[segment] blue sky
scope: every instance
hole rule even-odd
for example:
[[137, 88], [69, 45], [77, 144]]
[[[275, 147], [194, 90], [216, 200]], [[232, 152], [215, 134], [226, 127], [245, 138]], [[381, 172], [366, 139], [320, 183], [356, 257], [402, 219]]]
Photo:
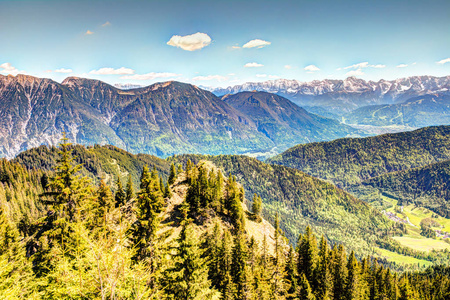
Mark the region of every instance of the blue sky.
[[305, 81], [329, 78], [342, 79], [352, 75], [368, 80], [391, 79], [415, 75], [445, 76], [450, 74], [450, 1], [383, 1], [336, 1], [275, 1], [271, 0], [247, 1], [131, 1], [0, 1], [0, 74], [16, 74], [21, 72], [40, 77], [49, 77], [59, 81], [71, 75], [98, 79], [111, 83], [134, 83], [143, 85], [172, 79], [207, 86], [227, 86], [245, 82], [284, 78]]

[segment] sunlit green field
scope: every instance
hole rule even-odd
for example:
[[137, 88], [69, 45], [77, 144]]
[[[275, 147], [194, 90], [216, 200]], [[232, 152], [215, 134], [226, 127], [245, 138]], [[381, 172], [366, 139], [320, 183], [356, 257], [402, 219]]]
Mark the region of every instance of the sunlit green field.
[[398, 264], [414, 264], [422, 266], [431, 266], [432, 262], [411, 257], [402, 255], [388, 250], [379, 248], [375, 248], [375, 256], [386, 259], [389, 261], [394, 262]]
[[401, 244], [416, 250], [423, 251], [430, 251], [434, 249], [437, 250], [450, 249], [450, 244], [446, 243], [445, 241], [422, 237], [418, 238], [410, 236], [403, 236], [401, 237], [394, 237], [395, 241], [396, 239]]

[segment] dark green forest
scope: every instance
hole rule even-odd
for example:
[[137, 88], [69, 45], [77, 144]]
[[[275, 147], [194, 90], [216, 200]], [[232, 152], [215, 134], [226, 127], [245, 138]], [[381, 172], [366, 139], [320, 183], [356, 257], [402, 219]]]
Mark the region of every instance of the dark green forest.
[[358, 185], [363, 181], [389, 172], [399, 171], [422, 166], [450, 159], [450, 126], [425, 127], [416, 131], [382, 135], [364, 138], [345, 138], [327, 142], [303, 144], [295, 146], [266, 162], [278, 164], [298, 169], [316, 177], [330, 181], [342, 188]]
[[280, 227], [280, 215], [272, 216], [274, 226], [269, 234], [261, 240], [255, 239], [248, 230], [247, 223], [258, 224], [265, 221], [260, 218], [259, 195], [251, 195], [256, 203], [249, 212], [245, 203], [245, 191], [238, 176], [227, 176], [209, 163], [204, 162], [169, 165], [167, 175], [161, 176], [156, 167], [142, 166], [138, 184], [123, 183], [117, 177], [110, 186], [102, 179], [95, 181], [84, 175], [87, 171], [73, 157], [73, 148], [63, 140], [58, 151], [53, 169], [43, 171], [35, 168], [27, 169], [15, 162], [1, 161], [0, 208], [0, 297], [6, 299], [368, 299], [448, 299], [450, 295], [450, 270], [446, 267], [433, 267], [421, 272], [396, 273], [368, 256], [357, 259], [354, 253], [337, 243], [330, 244], [324, 236], [318, 240], [309, 225], [299, 234], [295, 249], [290, 245]]

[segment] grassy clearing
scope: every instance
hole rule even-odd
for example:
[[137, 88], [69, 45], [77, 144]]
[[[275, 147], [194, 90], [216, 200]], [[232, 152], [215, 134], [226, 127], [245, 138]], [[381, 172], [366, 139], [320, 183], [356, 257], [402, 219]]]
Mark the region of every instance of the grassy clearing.
[[449, 249], [450, 251], [450, 244], [447, 243], [441, 240], [437, 240], [429, 238], [425, 238], [423, 237], [419, 238], [411, 236], [403, 236], [401, 237], [394, 237], [394, 239], [404, 246], [406, 246], [416, 250], [423, 251], [440, 250]]
[[394, 262], [398, 264], [410, 264], [408, 265], [414, 264], [427, 267], [432, 265], [432, 262], [411, 257], [402, 255], [388, 250], [379, 248], [375, 248], [375, 254], [374, 256], [387, 259], [389, 261]]

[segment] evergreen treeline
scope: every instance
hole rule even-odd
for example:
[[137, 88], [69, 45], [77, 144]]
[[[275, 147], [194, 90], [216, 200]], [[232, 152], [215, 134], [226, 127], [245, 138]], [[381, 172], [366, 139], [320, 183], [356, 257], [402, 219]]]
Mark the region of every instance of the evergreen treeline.
[[[391, 241], [390, 236], [402, 233], [400, 226], [390, 221], [367, 204], [331, 184], [312, 177], [304, 173], [294, 169], [276, 165], [269, 165], [250, 157], [229, 155], [210, 156], [194, 155], [178, 155], [170, 159], [175, 162], [185, 163], [188, 159], [198, 164], [201, 160], [207, 160], [212, 162], [226, 173], [238, 177], [247, 195], [257, 194], [263, 201], [262, 217], [274, 223], [273, 217], [277, 212], [282, 220], [280, 226], [292, 244], [296, 243], [299, 233], [304, 231], [310, 225], [318, 235], [325, 235], [331, 243], [342, 243], [350, 251], [355, 251], [359, 257], [372, 254], [372, 248], [377, 245], [378, 239]], [[246, 203], [249, 207], [253, 203]]]
[[[353, 253], [348, 256], [342, 244], [329, 247], [324, 237], [318, 242], [309, 226], [299, 237], [296, 249], [288, 246], [279, 225], [277, 215], [271, 239], [255, 240], [245, 229], [246, 215], [258, 214], [258, 204], [252, 214], [243, 210], [244, 192], [234, 176], [225, 177], [218, 171], [205, 165], [188, 163], [184, 169], [171, 167], [168, 183], [163, 180], [155, 169], [143, 168], [138, 189], [134, 192], [131, 184], [115, 187], [116, 193], [102, 180], [96, 185], [88, 178], [80, 174], [81, 166], [75, 163], [68, 140], [62, 140], [54, 172], [49, 174], [28, 171], [4, 160], [2, 174], [2, 187], [9, 182], [23, 183], [29, 181], [29, 185], [37, 187], [39, 180], [43, 189], [34, 190], [40, 199], [37, 218], [27, 230], [19, 230], [20, 222], [14, 216], [13, 204], [19, 198], [0, 198], [0, 297], [6, 299], [237, 299], [402, 299], [448, 299], [450, 295], [450, 272], [445, 268], [430, 269], [423, 273], [399, 274], [392, 272], [368, 257], [358, 261]], [[177, 219], [168, 224], [164, 212], [171, 203], [172, 190], [183, 191], [183, 185], [187, 189], [184, 200], [174, 212]]]
[[[255, 193], [264, 205], [259, 215], [274, 223], [274, 215], [278, 212], [280, 216], [280, 226], [292, 244], [296, 244], [298, 234], [310, 225], [317, 235], [325, 235], [332, 244], [341, 243], [350, 251], [354, 251], [358, 258], [375, 253], [373, 247], [381, 247], [406, 255], [425, 259], [437, 264], [446, 260], [449, 254], [438, 252], [424, 253], [402, 246], [388, 236], [401, 235], [403, 231], [401, 224], [395, 225], [368, 205], [329, 183], [316, 179], [298, 170], [276, 165], [272, 166], [248, 157], [227, 155], [215, 156], [188, 155], [176, 156], [163, 160], [153, 156], [142, 154], [134, 155], [113, 146], [98, 146], [88, 147], [74, 145], [69, 147], [72, 151], [76, 163], [84, 165], [79, 174], [89, 176], [95, 185], [100, 183], [102, 177], [115, 193], [121, 184], [124, 191], [130, 179], [133, 187], [139, 187], [143, 166], [148, 165], [150, 170], [156, 169], [163, 180], [174, 181], [170, 177], [178, 167], [189, 159], [196, 163], [203, 159], [211, 161], [223, 170], [225, 174], [235, 176], [243, 186], [246, 194], [252, 198]], [[13, 161], [24, 165], [29, 169], [39, 169], [50, 170], [55, 168], [58, 155], [57, 148], [41, 146], [21, 153]], [[397, 270], [403, 270], [405, 266], [391, 265]], [[253, 202], [246, 202], [247, 207], [253, 206]], [[175, 163], [171, 173], [171, 162]], [[251, 218], [261, 218], [251, 214]]]

